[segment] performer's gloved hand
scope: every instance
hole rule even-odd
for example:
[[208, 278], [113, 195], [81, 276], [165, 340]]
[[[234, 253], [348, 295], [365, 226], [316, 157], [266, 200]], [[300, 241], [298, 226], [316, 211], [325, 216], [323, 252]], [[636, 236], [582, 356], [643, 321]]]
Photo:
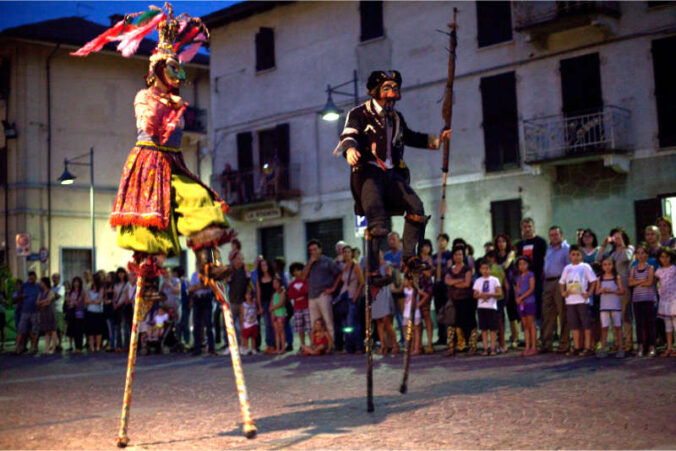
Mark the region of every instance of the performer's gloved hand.
[[356, 165], [358, 161], [361, 156], [357, 149], [353, 147], [352, 147], [347, 150], [346, 154], [347, 162], [348, 162], [350, 166], [352, 166]]
[[452, 131], [451, 129], [446, 129], [442, 131], [440, 137], [440, 143], [443, 142], [444, 142], [450, 139]]

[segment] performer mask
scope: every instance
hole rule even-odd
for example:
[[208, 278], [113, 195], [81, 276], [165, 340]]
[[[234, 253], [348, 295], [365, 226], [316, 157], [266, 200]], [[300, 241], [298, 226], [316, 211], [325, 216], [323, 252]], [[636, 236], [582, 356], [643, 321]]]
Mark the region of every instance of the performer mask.
[[165, 60], [161, 60], [154, 64], [153, 71], [153, 75], [165, 85], [171, 93], [178, 93], [179, 88], [185, 81], [186, 77], [185, 72], [181, 63], [173, 57], [170, 57]]
[[379, 99], [381, 104], [386, 111], [393, 111], [395, 102], [401, 98], [400, 93], [399, 87], [394, 81], [388, 80], [381, 85], [379, 89]]
[[394, 107], [395, 102], [401, 98], [400, 90], [402, 81], [401, 74], [397, 71], [375, 71], [371, 73], [367, 82], [367, 91], [386, 111], [392, 111]]

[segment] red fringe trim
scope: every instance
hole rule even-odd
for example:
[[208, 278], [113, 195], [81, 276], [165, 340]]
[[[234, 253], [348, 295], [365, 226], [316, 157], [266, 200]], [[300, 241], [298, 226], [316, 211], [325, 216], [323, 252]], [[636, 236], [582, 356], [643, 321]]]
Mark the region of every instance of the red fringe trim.
[[129, 272], [135, 272], [139, 277], [147, 279], [155, 278], [161, 275], [166, 275], [167, 271], [163, 268], [159, 266], [154, 256], [155, 255], [138, 252], [134, 252], [132, 259], [127, 265]]
[[222, 211], [225, 215], [231, 209], [230, 207], [225, 201], [221, 200], [220, 202], [221, 204]]
[[127, 215], [124, 213], [112, 213], [109, 222], [111, 227], [124, 226], [129, 226], [154, 227], [164, 230], [168, 228], [168, 220], [155, 216], [147, 216], [147, 217], [132, 215]]
[[218, 247], [231, 241], [237, 236], [236, 232], [232, 229], [224, 229], [224, 233], [216, 240], [196, 244], [192, 240], [188, 240], [187, 245], [195, 252], [201, 249], [205, 248]]

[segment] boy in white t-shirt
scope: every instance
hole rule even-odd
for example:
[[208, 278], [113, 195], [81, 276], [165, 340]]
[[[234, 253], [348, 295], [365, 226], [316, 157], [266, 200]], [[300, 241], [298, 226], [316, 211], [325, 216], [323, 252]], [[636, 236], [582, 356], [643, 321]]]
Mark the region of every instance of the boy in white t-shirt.
[[[491, 266], [487, 260], [482, 260], [479, 265], [479, 271], [482, 276], [475, 281], [473, 286], [474, 296], [478, 301], [478, 309], [479, 327], [481, 330], [484, 350], [482, 355], [487, 356], [495, 353], [496, 341], [496, 333], [498, 326], [497, 298], [502, 296], [502, 289], [499, 279], [491, 275]], [[489, 348], [488, 339], [488, 334], [490, 331], [491, 345]]]
[[[592, 319], [589, 299], [595, 288], [596, 275], [587, 263], [583, 263], [582, 251], [578, 245], [571, 245], [569, 251], [571, 263], [565, 266], [559, 281], [561, 288], [562, 295], [565, 299], [567, 317], [569, 328], [573, 331], [574, 349], [569, 351], [566, 355], [570, 356], [574, 355], [587, 356], [595, 355], [591, 348], [591, 335]], [[584, 350], [582, 346], [582, 334], [584, 330]]]

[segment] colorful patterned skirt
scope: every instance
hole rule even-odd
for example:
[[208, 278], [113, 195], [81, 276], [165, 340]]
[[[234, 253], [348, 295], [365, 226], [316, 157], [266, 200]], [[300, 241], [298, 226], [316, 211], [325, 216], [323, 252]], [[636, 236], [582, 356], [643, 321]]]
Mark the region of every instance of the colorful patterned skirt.
[[180, 254], [181, 248], [178, 237], [182, 235], [188, 237], [210, 226], [228, 227], [228, 223], [225, 214], [228, 209], [227, 204], [209, 187], [187, 169], [181, 151], [166, 151], [148, 146], [138, 146], [133, 149], [125, 164], [110, 224], [117, 228], [117, 245], [125, 249], [153, 254], [163, 253], [169, 256]]

